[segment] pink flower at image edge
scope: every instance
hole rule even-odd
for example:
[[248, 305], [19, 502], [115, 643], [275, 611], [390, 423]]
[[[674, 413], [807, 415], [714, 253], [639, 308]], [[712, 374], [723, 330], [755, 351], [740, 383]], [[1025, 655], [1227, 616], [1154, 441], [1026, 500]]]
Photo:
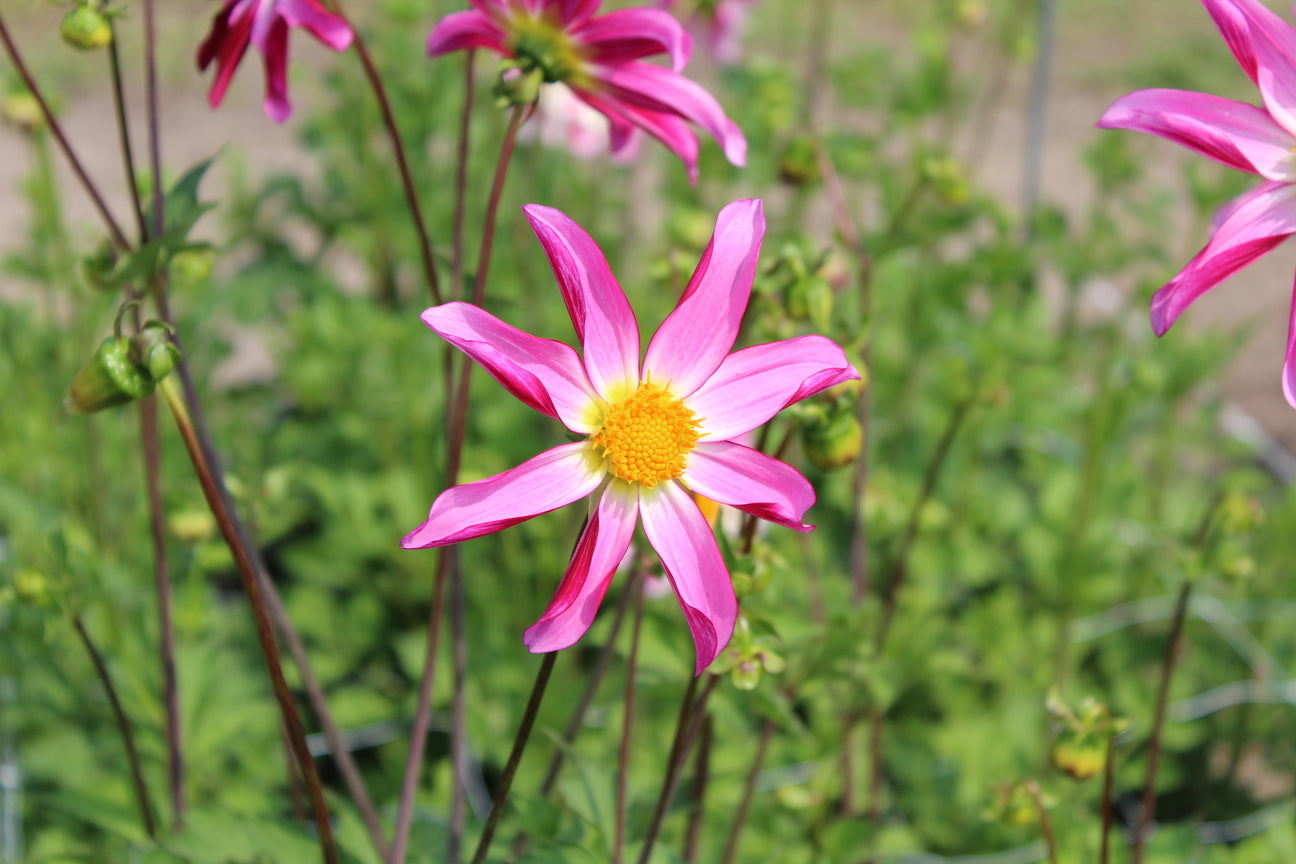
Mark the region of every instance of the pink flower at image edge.
[[[681, 74], [692, 51], [692, 39], [676, 19], [660, 9], [632, 8], [596, 15], [602, 0], [472, 0], [473, 9], [451, 13], [439, 21], [428, 37], [427, 51], [431, 57], [469, 48], [483, 48], [543, 73], [545, 83], [563, 83], [587, 104], [609, 118], [612, 151], [619, 152], [630, 144], [637, 128], [658, 139], [684, 162], [691, 181], [696, 182], [699, 141], [688, 124], [693, 123], [717, 140], [731, 164], [742, 166], [746, 158], [746, 140], [709, 91]], [[640, 61], [644, 57], [666, 53], [671, 69]]]
[[305, 28], [324, 44], [338, 52], [348, 48], [353, 38], [353, 31], [343, 18], [325, 9], [319, 0], [227, 0], [213, 19], [212, 27], [197, 56], [198, 68], [204, 72], [214, 59], [218, 68], [209, 93], [209, 102], [214, 109], [220, 105], [231, 80], [249, 45], [253, 45], [262, 53], [266, 77], [265, 114], [277, 122], [284, 122], [292, 112], [287, 92], [288, 31], [292, 26]]
[[[1193, 302], [1216, 285], [1296, 233], [1296, 30], [1257, 0], [1202, 0], [1235, 58], [1260, 91], [1263, 107], [1202, 93], [1165, 89], [1141, 90], [1119, 98], [1104, 114], [1097, 126], [1142, 131], [1171, 140], [1233, 168], [1261, 176], [1264, 182], [1225, 205], [1216, 215], [1207, 245], [1152, 298], [1152, 325], [1158, 336], [1164, 334]], [[1295, 285], [1282, 377], [1283, 391], [1288, 403], [1296, 408], [1296, 289]]]
[[502, 474], [445, 490], [432, 505], [428, 518], [401, 542], [406, 549], [442, 546], [486, 535], [595, 494], [603, 488], [550, 607], [524, 635], [525, 646], [536, 653], [560, 650], [577, 642], [588, 630], [640, 519], [678, 598], [694, 640], [698, 674], [717, 657], [732, 636], [738, 605], [712, 530], [689, 491], [799, 531], [812, 530], [801, 519], [816, 498], [808, 481], [791, 466], [733, 441], [794, 402], [859, 375], [836, 343], [812, 334], [731, 352], [749, 299], [765, 224], [760, 200], [733, 202], [720, 212], [712, 238], [678, 304], [651, 339], [641, 365], [638, 324], [629, 303], [596, 243], [574, 221], [555, 209], [530, 204], [523, 208], [553, 268], [582, 350], [522, 332], [473, 305], [455, 301], [425, 310], [423, 320], [439, 335], [464, 352], [524, 403], [558, 420], [585, 440], [559, 445]]

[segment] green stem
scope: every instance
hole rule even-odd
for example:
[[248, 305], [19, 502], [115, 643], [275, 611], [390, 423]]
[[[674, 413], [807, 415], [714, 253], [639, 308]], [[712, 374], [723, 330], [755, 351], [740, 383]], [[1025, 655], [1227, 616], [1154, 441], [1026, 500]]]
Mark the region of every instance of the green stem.
[[283, 672], [273, 634], [269, 614], [261, 590], [257, 572], [226, 507], [221, 492], [209, 467], [182, 398], [169, 378], [163, 380], [158, 388], [172, 413], [208, 504], [234, 560], [252, 611], [257, 634], [292, 748], [307, 786], [325, 864], [340, 864], [321, 783], [314, 761], [309, 752], [303, 727]]
[[122, 152], [123, 166], [141, 244], [147, 239], [148, 231], [142, 207], [140, 205], [137, 176], [130, 137], [128, 118], [127, 118], [116, 31], [110, 17], [109, 25], [112, 36], [108, 46], [108, 52], [114, 107], [117, 119], [120, 147]]
[[642, 577], [637, 575], [626, 588], [635, 595], [635, 610], [630, 649], [628, 654], [623, 709], [624, 713], [621, 738], [618, 750], [618, 765], [615, 800], [615, 827], [612, 864], [622, 864], [625, 837], [630, 745], [632, 734], [634, 707], [634, 689], [643, 607]]
[[121, 704], [104, 660], [94, 644], [79, 615], [75, 615], [72, 620], [73, 626], [88, 654], [105, 691], [118, 726], [130, 767], [133, 784], [144, 828], [150, 838], [156, 840], [157, 834], [150, 797], [143, 777], [141, 763], [130, 722]]
[[511, 751], [492, 801], [491, 809], [471, 864], [482, 864], [486, 858], [510, 791], [512, 783], [538, 713], [558, 652], [551, 652], [544, 655]]
[[1132, 864], [1138, 864], [1142, 861], [1148, 832], [1155, 818], [1156, 798], [1156, 780], [1162, 747], [1162, 736], [1170, 685], [1175, 665], [1192, 586], [1191, 582], [1185, 581], [1180, 589], [1164, 654], [1156, 699], [1155, 715], [1149, 747], [1147, 768], [1141, 801], [1142, 805], [1138, 823], [1135, 827], [1131, 860]]
[[1041, 833], [1046, 847], [1049, 864], [1058, 864], [1058, 860], [1055, 840], [1047, 810], [1044, 803], [1039, 785], [1036, 781], [1032, 780], [1026, 783], [1026, 788], [1035, 805], [1040, 823]]
[[742, 795], [729, 832], [724, 853], [721, 860], [722, 864], [731, 864], [737, 852], [742, 830], [745, 824], [754, 794], [757, 781], [773, 735], [776, 730], [776, 725], [773, 720], [767, 719], [764, 724], [751, 767], [747, 776]]
[[1114, 735], [1108, 733], [1106, 744], [1103, 785], [1101, 808], [1101, 824], [1099, 864], [1109, 864], [1110, 856], [1110, 835], [1113, 817], [1112, 809], [1113, 799], [1114, 769]]

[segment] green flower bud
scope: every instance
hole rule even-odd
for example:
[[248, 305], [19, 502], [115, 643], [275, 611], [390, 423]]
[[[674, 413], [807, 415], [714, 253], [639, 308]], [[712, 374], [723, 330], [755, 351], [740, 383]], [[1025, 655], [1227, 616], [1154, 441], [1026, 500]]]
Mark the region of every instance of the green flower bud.
[[153, 391], [155, 383], [146, 370], [136, 365], [131, 358], [131, 338], [115, 335], [104, 340], [93, 356], [77, 374], [65, 399], [65, 405], [74, 413], [88, 414], [145, 397]]
[[801, 134], [793, 138], [784, 150], [779, 162], [780, 179], [787, 184], [796, 186], [811, 185], [819, 182], [821, 178], [816, 139], [808, 134]]
[[210, 276], [217, 256], [211, 249], [203, 248], [186, 249], [175, 254], [170, 260], [169, 271], [174, 281], [185, 286], [199, 286], [205, 283]]
[[1067, 728], [1057, 736], [1050, 750], [1050, 760], [1054, 766], [1076, 780], [1083, 781], [1101, 772], [1105, 765], [1106, 758], [1107, 736], [1098, 734], [1086, 734]]
[[532, 105], [538, 100], [539, 89], [545, 80], [545, 73], [541, 68], [536, 67], [524, 72], [520, 71], [516, 72], [517, 66], [505, 69], [495, 87], [496, 105], [501, 108], [522, 105]]
[[76, 5], [63, 17], [60, 27], [60, 34], [67, 44], [79, 50], [91, 50], [108, 45], [113, 39], [112, 27], [108, 19], [97, 6], [87, 5]]
[[3, 116], [5, 121], [29, 133], [34, 132], [42, 128], [45, 122], [45, 118], [38, 102], [29, 91], [22, 89], [10, 93], [5, 97], [3, 105]]
[[807, 458], [818, 470], [829, 471], [851, 463], [858, 457], [863, 445], [863, 432], [858, 420], [850, 406], [841, 402], [825, 421], [802, 425], [802, 443]]
[[170, 327], [160, 322], [150, 320], [131, 340], [131, 356], [136, 365], [146, 371], [153, 384], [158, 383], [172, 371], [179, 360], [179, 352], [170, 336]]

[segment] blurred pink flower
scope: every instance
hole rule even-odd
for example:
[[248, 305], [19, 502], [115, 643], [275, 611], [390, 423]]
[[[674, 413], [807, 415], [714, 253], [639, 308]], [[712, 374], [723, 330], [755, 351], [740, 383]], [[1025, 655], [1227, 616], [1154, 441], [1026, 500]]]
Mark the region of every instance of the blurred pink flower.
[[265, 114], [277, 122], [283, 122], [292, 113], [287, 93], [288, 31], [289, 27], [303, 27], [333, 50], [342, 51], [349, 47], [353, 37], [352, 29], [343, 18], [329, 11], [317, 0], [227, 0], [213, 20], [211, 31], [200, 47], [197, 57], [199, 69], [204, 72], [214, 59], [218, 68], [209, 95], [212, 108], [219, 107], [235, 71], [251, 43], [262, 53], [266, 72]]
[[[716, 63], [723, 66], [732, 65], [741, 60], [742, 38], [750, 10], [759, 0], [694, 0], [692, 13], [686, 21], [689, 31], [706, 45]], [[659, 6], [672, 11], [677, 4], [677, 0], [658, 0]]]
[[[607, 117], [580, 99], [564, 84], [555, 84], [541, 89], [534, 113], [521, 132], [521, 137], [539, 140], [546, 147], [565, 149], [577, 158], [588, 159], [607, 153], [610, 146], [610, 126]], [[630, 141], [612, 156], [619, 162], [629, 162], [639, 153], [641, 137], [637, 129], [632, 131]]]
[[737, 610], [733, 587], [710, 526], [686, 489], [802, 532], [812, 530], [800, 520], [814, 501], [814, 490], [794, 468], [732, 440], [769, 420], [785, 406], [841, 382], [859, 377], [839, 346], [822, 336], [803, 336], [731, 352], [750, 295], [765, 223], [760, 200], [733, 202], [720, 212], [712, 239], [678, 304], [651, 339], [641, 366], [638, 323], [597, 244], [574, 221], [555, 209], [530, 204], [523, 209], [549, 258], [583, 350], [583, 357], [566, 344], [525, 334], [471, 304], [452, 302], [426, 310], [421, 317], [435, 332], [467, 354], [524, 403], [558, 420], [585, 440], [559, 445], [498, 476], [447, 489], [433, 503], [426, 521], [402, 540], [405, 549], [442, 546], [489, 534], [602, 491], [550, 606], [523, 637], [531, 652], [551, 652], [573, 645], [588, 629], [640, 519], [679, 600], [695, 642], [697, 673], [709, 665], [731, 638]]
[[[1117, 100], [1101, 117], [1099, 127], [1141, 130], [1174, 141], [1228, 166], [1262, 176], [1264, 183], [1224, 205], [1215, 216], [1208, 243], [1183, 269], [1153, 296], [1151, 312], [1153, 329], [1161, 336], [1198, 297], [1296, 232], [1296, 30], [1256, 0], [1202, 0], [1239, 64], [1259, 89], [1264, 108], [1202, 93], [1163, 89], [1137, 91]], [[1284, 396], [1296, 408], [1296, 300], [1294, 296], [1282, 379]]]
[[[612, 151], [619, 152], [629, 144], [636, 127], [659, 139], [685, 163], [691, 180], [696, 182], [699, 143], [688, 123], [696, 124], [718, 141], [730, 163], [743, 166], [746, 156], [746, 139], [712, 96], [699, 85], [680, 74], [690, 57], [692, 40], [675, 19], [660, 9], [630, 8], [596, 16], [601, 0], [470, 0], [474, 8], [446, 15], [433, 29], [426, 45], [430, 57], [468, 48], [485, 48], [515, 61], [525, 72], [540, 71], [546, 84], [564, 83], [582, 100], [608, 118]], [[671, 69], [640, 61], [645, 57], [662, 53], [669, 55]]]

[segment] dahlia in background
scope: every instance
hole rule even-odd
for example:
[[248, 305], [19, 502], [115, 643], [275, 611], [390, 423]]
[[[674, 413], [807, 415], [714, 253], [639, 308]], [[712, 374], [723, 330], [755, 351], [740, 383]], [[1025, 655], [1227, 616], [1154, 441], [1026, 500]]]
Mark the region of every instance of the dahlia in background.
[[[431, 57], [469, 48], [484, 48], [507, 58], [526, 75], [538, 75], [545, 85], [565, 84], [578, 98], [608, 118], [611, 149], [618, 154], [631, 145], [636, 127], [657, 138], [685, 163], [691, 181], [696, 182], [699, 142], [689, 123], [702, 128], [719, 143], [731, 164], [744, 165], [747, 145], [742, 133], [707, 90], [680, 74], [690, 58], [692, 39], [677, 21], [661, 9], [631, 8], [596, 16], [602, 0], [472, 0], [473, 9], [450, 13], [437, 24], [429, 36], [427, 50]], [[641, 58], [666, 53], [671, 63], [670, 69], [644, 62]]]
[[[759, 0], [694, 0], [691, 13], [686, 20], [689, 32], [706, 46], [714, 62], [722, 66], [733, 65], [740, 61], [742, 53], [742, 42], [750, 10]], [[674, 13], [679, 0], [657, 0], [662, 7]]]
[[284, 122], [292, 112], [287, 92], [288, 30], [293, 27], [303, 27], [324, 44], [336, 51], [347, 50], [354, 36], [349, 24], [341, 17], [325, 9], [318, 0], [227, 0], [213, 20], [211, 31], [199, 49], [197, 60], [200, 71], [205, 71], [214, 59], [217, 69], [209, 94], [209, 102], [213, 108], [219, 106], [233, 76], [249, 45], [254, 45], [263, 55], [266, 77], [265, 114], [277, 122]]

